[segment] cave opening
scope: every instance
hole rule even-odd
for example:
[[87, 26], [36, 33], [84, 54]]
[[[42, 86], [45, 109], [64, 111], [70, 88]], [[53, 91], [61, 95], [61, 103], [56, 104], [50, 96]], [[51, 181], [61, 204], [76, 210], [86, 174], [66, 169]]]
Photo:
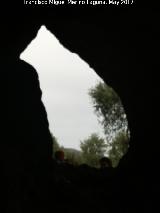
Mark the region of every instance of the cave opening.
[[[36, 70], [39, 76], [40, 85], [42, 92], [42, 100], [46, 109], [48, 117], [50, 131], [53, 137], [54, 150], [63, 150], [67, 159], [76, 164], [87, 162], [90, 166], [98, 166], [98, 157], [108, 156], [111, 160], [114, 167], [118, 165], [120, 158], [127, 152], [129, 144], [129, 133], [126, 115], [119, 97], [112, 88], [105, 84], [104, 82], [89, 65], [76, 54], [71, 52], [61, 45], [57, 38], [53, 34], [49, 32], [45, 26], [41, 26], [36, 37], [21, 54], [20, 58], [33, 66]], [[90, 155], [90, 160], [85, 160], [89, 157], [82, 157], [82, 153], [87, 151]], [[102, 142], [101, 151], [97, 151], [98, 144]], [[92, 142], [92, 146], [87, 146], [91, 140]], [[98, 93], [101, 99], [97, 98]]]

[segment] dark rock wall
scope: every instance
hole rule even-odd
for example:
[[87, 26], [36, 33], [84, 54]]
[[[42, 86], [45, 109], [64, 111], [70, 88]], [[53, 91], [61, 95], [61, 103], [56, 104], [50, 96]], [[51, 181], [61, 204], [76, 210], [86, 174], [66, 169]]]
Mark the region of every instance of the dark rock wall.
[[[128, 159], [128, 166], [133, 166], [141, 168], [146, 166], [146, 159], [155, 158], [157, 155], [155, 145], [150, 145], [155, 142], [156, 131], [153, 131], [156, 127], [153, 120], [158, 112], [152, 108], [157, 108], [157, 100], [159, 95], [157, 82], [158, 78], [157, 72], [158, 58], [157, 52], [159, 44], [159, 31], [157, 23], [158, 13], [151, 10], [134, 9], [130, 10], [113, 10], [100, 10], [93, 10], [89, 13], [86, 11], [78, 11], [73, 14], [68, 13], [57, 21], [51, 13], [48, 14], [45, 24], [49, 30], [55, 34], [62, 44], [70, 50], [78, 54], [104, 79], [106, 83], [113, 87], [120, 96], [128, 117], [129, 123], [131, 130], [131, 147], [129, 153], [131, 160]], [[154, 164], [158, 161], [155, 159]], [[61, 17], [61, 12], [58, 17]]]
[[[46, 112], [41, 100], [41, 92], [36, 71], [29, 65], [18, 59], [19, 55], [36, 35], [39, 28], [43, 23], [59, 39], [62, 44], [70, 50], [80, 55], [104, 80], [108, 84], [113, 87], [120, 96], [128, 117], [129, 125], [131, 133], [131, 139], [129, 152], [120, 163], [117, 187], [121, 193], [122, 183], [127, 184], [124, 191], [128, 194], [128, 203], [133, 204], [130, 200], [133, 200], [136, 193], [144, 198], [155, 196], [158, 185], [159, 152], [157, 139], [158, 133], [158, 125], [154, 122], [158, 121], [159, 111], [159, 80], [158, 76], [159, 58], [158, 52], [159, 48], [159, 44], [158, 13], [150, 9], [134, 9], [135, 10], [124, 9], [120, 10], [104, 9], [83, 10], [79, 9], [67, 10], [41, 9], [28, 9], [24, 9], [8, 11], [8, 13], [1, 14], [1, 68], [4, 96], [2, 103], [4, 107], [2, 113], [5, 117], [3, 125], [4, 129], [4, 138], [1, 142], [1, 155], [2, 169], [3, 173], [2, 177], [10, 191], [10, 199], [8, 206], [12, 206], [15, 188], [21, 189], [18, 178], [30, 174], [33, 176], [47, 172], [48, 162], [51, 158], [52, 154], [52, 147], [50, 134], [48, 128], [48, 122]], [[15, 211], [9, 209], [9, 211], [16, 212], [23, 212], [18, 204], [14, 206]], [[14, 203], [20, 198], [15, 198]], [[25, 178], [21, 178], [22, 183]]]

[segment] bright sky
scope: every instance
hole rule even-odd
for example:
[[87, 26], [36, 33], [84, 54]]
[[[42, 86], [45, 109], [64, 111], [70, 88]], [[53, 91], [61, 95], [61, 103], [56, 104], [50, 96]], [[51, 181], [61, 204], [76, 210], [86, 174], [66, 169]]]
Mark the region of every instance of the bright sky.
[[86, 138], [95, 132], [102, 136], [103, 136], [103, 130], [98, 122], [97, 117], [94, 113], [94, 111], [91, 100], [88, 94], [89, 88], [93, 87], [97, 82], [102, 81], [92, 68], [76, 54], [72, 53], [61, 45], [55, 36], [48, 31], [45, 26], [42, 26], [38, 32], [37, 37], [35, 38], [21, 55], [20, 58], [31, 64], [37, 71], [39, 75], [40, 85], [43, 93], [42, 100], [46, 108], [48, 116], [50, 130], [58, 140], [59, 144], [65, 147], [80, 149], [79, 148], [80, 141]]

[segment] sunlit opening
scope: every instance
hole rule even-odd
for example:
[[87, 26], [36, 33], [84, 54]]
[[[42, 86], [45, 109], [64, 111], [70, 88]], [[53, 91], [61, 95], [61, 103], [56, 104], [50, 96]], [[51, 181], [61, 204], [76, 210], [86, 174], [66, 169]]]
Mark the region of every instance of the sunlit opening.
[[[35, 68], [39, 75], [40, 85], [42, 92], [42, 100], [45, 106], [48, 116], [50, 132], [53, 134], [53, 140], [56, 140], [59, 148], [64, 148], [67, 150], [73, 150], [79, 155], [82, 150], [82, 143], [93, 136], [103, 139], [107, 145], [102, 155], [107, 156], [111, 147], [111, 141], [107, 141], [109, 137], [111, 138], [115, 135], [114, 131], [110, 136], [106, 137], [106, 133], [102, 124], [103, 120], [102, 115], [98, 116], [98, 110], [95, 114], [95, 106], [93, 98], [91, 98], [91, 90], [101, 83], [104, 84], [103, 80], [99, 77], [93, 69], [76, 54], [71, 52], [61, 45], [55, 36], [47, 30], [45, 26], [42, 26], [38, 32], [37, 37], [30, 43], [26, 49], [20, 56], [20, 58], [32, 65]], [[127, 119], [125, 128], [127, 129]]]

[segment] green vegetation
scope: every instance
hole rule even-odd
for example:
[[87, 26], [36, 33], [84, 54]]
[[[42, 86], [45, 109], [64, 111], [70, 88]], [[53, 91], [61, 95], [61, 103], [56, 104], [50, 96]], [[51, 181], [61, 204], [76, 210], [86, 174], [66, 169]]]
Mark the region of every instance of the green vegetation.
[[128, 151], [129, 135], [124, 132], [120, 131], [122, 132], [117, 133], [110, 146], [111, 146], [111, 148], [109, 152], [108, 153], [110, 159], [111, 159], [113, 167], [116, 167], [118, 164], [120, 160], [127, 152]]
[[80, 147], [82, 151], [82, 156], [84, 160], [84, 162], [90, 166], [97, 167], [99, 166], [99, 159], [105, 155], [107, 145], [105, 143], [104, 139], [99, 137], [96, 133], [93, 133], [92, 135], [80, 143]]
[[65, 148], [61, 149], [63, 150], [65, 154], [65, 158], [66, 158], [68, 162], [76, 166], [77, 166], [84, 163], [81, 151], [75, 149], [69, 148]]
[[56, 137], [52, 135], [53, 141], [53, 148], [54, 152], [58, 150], [64, 150], [65, 157], [68, 161], [74, 165], [78, 165], [84, 163], [94, 167], [99, 167], [99, 159], [104, 156], [108, 156], [112, 162], [113, 167], [116, 167], [123, 155], [127, 152], [129, 145], [129, 134], [127, 118], [125, 113], [119, 96], [115, 93], [113, 89], [105, 84], [100, 82], [93, 88], [89, 89], [89, 95], [91, 98], [94, 109], [100, 123], [104, 131], [105, 138], [100, 138], [98, 134], [94, 133], [87, 138], [80, 142], [80, 147], [81, 151], [60, 146]]
[[125, 112], [124, 111], [121, 101], [119, 97], [113, 89], [105, 84], [100, 82], [93, 88], [89, 89], [89, 94], [92, 100], [93, 106], [95, 110], [95, 112], [98, 117], [99, 121], [104, 129], [104, 132], [106, 136], [106, 138], [109, 142], [114, 136], [114, 133], [116, 133], [120, 131], [126, 131], [128, 125]]
[[53, 145], [53, 155], [54, 155], [56, 151], [62, 150], [64, 152], [65, 158], [68, 162], [74, 165], [79, 165], [83, 163], [84, 163], [82, 156], [82, 155], [81, 151], [74, 149], [70, 148], [66, 148], [60, 145], [56, 137], [51, 134], [52, 135]]
[[111, 160], [114, 167], [118, 165], [119, 161], [123, 155], [127, 152], [129, 143], [129, 135], [128, 124], [125, 112], [124, 111], [121, 101], [119, 97], [114, 91], [113, 89], [105, 84], [100, 82], [95, 87], [90, 89], [89, 92], [90, 97], [91, 97], [94, 109], [97, 116], [101, 125], [102, 125], [106, 139], [106, 143], [109, 150], [108, 155]]

